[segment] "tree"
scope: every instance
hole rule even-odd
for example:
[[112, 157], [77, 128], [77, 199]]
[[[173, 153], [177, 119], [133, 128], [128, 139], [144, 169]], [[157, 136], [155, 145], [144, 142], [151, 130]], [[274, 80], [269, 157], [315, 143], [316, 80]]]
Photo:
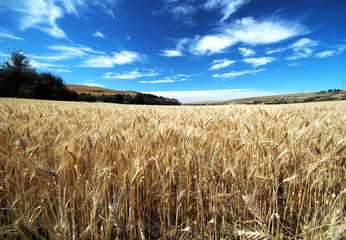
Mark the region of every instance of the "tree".
[[65, 85], [61, 77], [53, 75], [52, 73], [37, 73], [35, 69], [30, 64], [28, 56], [23, 51], [13, 51], [11, 56], [0, 65], [0, 97], [9, 97], [32, 98], [56, 100], [71, 100], [78, 101], [78, 95], [75, 91], [70, 91]]
[[20, 51], [13, 51], [11, 55], [0, 65], [0, 97], [17, 97], [19, 90], [23, 84], [26, 85], [33, 85], [35, 78], [36, 71], [30, 64], [28, 57], [24, 52]]

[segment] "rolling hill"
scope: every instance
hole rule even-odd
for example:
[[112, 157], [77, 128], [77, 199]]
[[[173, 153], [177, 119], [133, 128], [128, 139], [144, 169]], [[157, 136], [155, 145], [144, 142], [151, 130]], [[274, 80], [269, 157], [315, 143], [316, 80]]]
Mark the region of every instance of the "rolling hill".
[[135, 96], [137, 93], [133, 91], [122, 91], [109, 89], [98, 87], [82, 85], [80, 85], [66, 84], [66, 85], [70, 91], [71, 90], [76, 92], [79, 94], [83, 93], [87, 94], [91, 93], [89, 94], [96, 96], [100, 96], [104, 95], [106, 96], [111, 95], [122, 94], [126, 95]]

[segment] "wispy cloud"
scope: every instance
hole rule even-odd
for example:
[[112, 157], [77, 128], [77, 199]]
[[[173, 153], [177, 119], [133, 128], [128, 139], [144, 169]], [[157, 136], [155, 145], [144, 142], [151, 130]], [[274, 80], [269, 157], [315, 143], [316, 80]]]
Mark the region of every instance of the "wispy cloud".
[[309, 48], [304, 48], [306, 49], [302, 49], [298, 51], [294, 51], [296, 52], [292, 55], [285, 58], [288, 60], [296, 60], [302, 58], [307, 58], [311, 56], [312, 56], [312, 54], [313, 50]]
[[267, 52], [265, 53], [270, 55], [271, 54], [283, 52], [287, 50], [287, 48], [279, 47], [281, 48], [273, 49], [269, 49], [266, 51]]
[[318, 43], [320, 42], [307, 38], [303, 38], [288, 46], [288, 49], [292, 49], [293, 51], [293, 55], [286, 57], [287, 60], [296, 60], [302, 58], [307, 58], [312, 56], [313, 50], [312, 48], [320, 44]]
[[64, 68], [66, 67], [62, 65], [51, 64], [49, 63], [45, 63], [39, 62], [35, 60], [31, 60], [30, 62], [32, 66], [32, 67], [36, 68], [40, 70], [45, 70], [50, 71], [57, 72], [61, 73], [64, 72], [68, 73], [72, 71], [69, 70]]
[[177, 41], [175, 49], [166, 49], [161, 51], [161, 53], [159, 53], [159, 55], [167, 57], [176, 57], [183, 56], [183, 51], [185, 50], [185, 46], [190, 42], [191, 42], [191, 40], [187, 38], [183, 38], [183, 39]]
[[251, 1], [249, 0], [209, 0], [205, 3], [204, 8], [207, 10], [213, 10], [218, 9], [220, 10], [222, 15], [223, 15], [221, 20], [220, 21], [222, 22], [226, 20], [241, 7]]
[[160, 13], [163, 14], [169, 13], [175, 20], [182, 22], [186, 24], [193, 24], [193, 15], [197, 12], [198, 8], [194, 5], [192, 1], [188, 0], [186, 1], [182, 1], [176, 0], [178, 1], [164, 1], [165, 5]]
[[330, 51], [325, 51], [317, 53], [314, 55], [318, 58], [324, 58], [329, 57], [335, 55], [336, 51], [334, 50], [328, 50]]
[[23, 38], [15, 36], [14, 34], [5, 29], [1, 28], [0, 29], [0, 39], [7, 39], [20, 40], [24, 40]]
[[75, 66], [82, 67], [107, 68], [115, 67], [113, 66], [117, 65], [121, 65], [128, 64], [138, 61], [145, 60], [146, 56], [133, 51], [128, 51], [112, 52], [112, 54], [108, 54], [102, 51], [95, 50], [89, 47], [81, 45], [50, 45], [46, 47], [46, 48], [55, 52], [54, 54], [46, 56], [42, 56], [32, 55], [32, 59], [45, 60], [43, 61], [53, 62], [73, 59], [77, 59], [81, 62]]
[[5, 9], [16, 12], [21, 14], [14, 20], [17, 21], [21, 30], [25, 30], [31, 28], [35, 28], [47, 33], [51, 36], [57, 38], [67, 38], [66, 34], [62, 28], [58, 25], [58, 20], [62, 18], [67, 14], [72, 14], [79, 17], [85, 9], [91, 9], [96, 7], [114, 18], [115, 18], [115, 12], [119, 1], [103, 0], [95, 0], [91, 1], [81, 0], [60, 0], [62, 1], [54, 0], [19, 0], [15, 1], [5, 1], [2, 4]]
[[106, 38], [106, 37], [102, 32], [98, 31], [97, 31], [91, 36], [101, 38]]
[[188, 91], [164, 91], [146, 92], [152, 94], [159, 96], [170, 98], [174, 98], [184, 103], [192, 102], [205, 101], [223, 101], [241, 98], [245, 98], [261, 96], [266, 96], [278, 94], [277, 92], [271, 91], [266, 91], [254, 89], [226, 89], [222, 90], [210, 90]]
[[218, 78], [234, 78], [244, 75], [251, 74], [255, 74], [259, 72], [266, 70], [264, 69], [260, 69], [258, 70], [253, 70], [237, 71], [239, 72], [233, 71], [228, 73], [222, 74], [214, 74], [213, 77]]
[[106, 55], [97, 55], [89, 56], [87, 60], [83, 61], [80, 65], [82, 67], [106, 68], [110, 68], [115, 66], [116, 65], [120, 65], [129, 64], [134, 62], [139, 61], [145, 58], [145, 56], [140, 54], [136, 52], [128, 51], [122, 51], [120, 52], [114, 52], [113, 51], [112, 56]]
[[256, 54], [256, 52], [252, 49], [243, 47], [239, 47], [238, 49], [240, 53], [241, 54], [245, 57], [252, 56]]
[[245, 62], [253, 65], [253, 67], [257, 67], [259, 66], [266, 65], [266, 64], [277, 60], [276, 58], [270, 57], [261, 57], [257, 58], [247, 58], [243, 59], [243, 62]]
[[109, 79], [107, 80], [120, 79], [134, 79], [142, 77], [151, 77], [156, 76], [159, 74], [153, 70], [152, 69], [147, 72], [139, 72], [138, 69], [135, 69], [135, 70], [128, 72], [120, 73], [122, 74], [112, 72], [108, 72], [101, 78]]
[[318, 45], [319, 44], [318, 41], [312, 40], [308, 38], [303, 38], [299, 40], [289, 46], [289, 48], [293, 48], [292, 49], [297, 51], [301, 49], [304, 49], [308, 47], [313, 47]]
[[213, 70], [216, 70], [227, 67], [235, 62], [234, 60], [224, 59], [220, 59], [218, 60], [214, 60], [213, 63], [212, 67], [209, 69]]
[[320, 52], [316, 53], [315, 56], [315, 57], [319, 58], [323, 58], [335, 56], [340, 54], [344, 51], [346, 50], [346, 45], [337, 45], [339, 46], [335, 46], [331, 47], [335, 49], [331, 50], [327, 50]]
[[222, 52], [229, 47], [240, 42], [251, 45], [268, 44], [279, 42], [289, 38], [307, 33], [308, 31], [304, 26], [299, 23], [276, 19], [272, 19], [256, 20], [251, 17], [247, 17], [240, 20], [237, 20], [230, 24], [225, 25], [219, 29], [219, 33], [211, 35], [207, 35], [202, 37], [196, 37], [191, 47], [191, 51], [192, 53], [201, 55], [218, 53]]
[[167, 13], [171, 14], [174, 19], [183, 22], [187, 24], [194, 24], [193, 16], [199, 11], [204, 10], [208, 12], [214, 11], [218, 11], [221, 16], [220, 22], [224, 22], [226, 20], [241, 7], [251, 1], [249, 0], [209, 0], [205, 1], [199, 0], [167, 0], [163, 1], [165, 5], [163, 8], [162, 14]]
[[145, 81], [141, 81], [139, 82], [145, 84], [148, 83], [154, 84], [163, 83], [174, 83], [175, 81], [171, 79], [164, 79], [162, 80]]
[[20, 0], [15, 2], [11, 1], [6, 1], [5, 7], [13, 11], [18, 12], [22, 15], [16, 18], [21, 30], [25, 30], [29, 28], [35, 28], [45, 32], [50, 35], [56, 38], [65, 38], [66, 36], [63, 30], [57, 25], [57, 20], [63, 17], [64, 13], [64, 9], [53, 2], [55, 1], [33, 0]]
[[296, 62], [295, 63], [291, 63], [290, 62], [289, 67], [292, 67], [302, 65], [300, 63]]
[[94, 55], [103, 55], [104, 53], [100, 51], [93, 50], [92, 48], [81, 45], [49, 45], [46, 47], [49, 51], [50, 50], [54, 51], [54, 53], [50, 55], [46, 56], [42, 56], [30, 54], [33, 59], [45, 60], [44, 61], [52, 62], [71, 59], [82, 58], [86, 58], [87, 56]]

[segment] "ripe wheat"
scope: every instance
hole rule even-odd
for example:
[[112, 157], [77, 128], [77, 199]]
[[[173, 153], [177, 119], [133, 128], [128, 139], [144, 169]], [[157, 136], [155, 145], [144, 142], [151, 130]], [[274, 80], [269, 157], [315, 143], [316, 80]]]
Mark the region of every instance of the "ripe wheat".
[[243, 106], [239, 105], [190, 107], [127, 106], [99, 103], [80, 103], [11, 99], [2, 98], [0, 105], [0, 239], [28, 239], [32, 238], [53, 239], [294, 239], [339, 239], [345, 235], [346, 225], [346, 163], [344, 138], [346, 134], [346, 101], [273, 106]]

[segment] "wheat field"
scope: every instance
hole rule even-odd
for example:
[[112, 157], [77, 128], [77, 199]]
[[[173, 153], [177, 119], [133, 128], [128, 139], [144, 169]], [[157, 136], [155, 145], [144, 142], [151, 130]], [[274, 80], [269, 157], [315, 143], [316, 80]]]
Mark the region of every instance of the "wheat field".
[[185, 106], [171, 107], [121, 105], [101, 103], [77, 103], [1, 98], [0, 106], [0, 239], [333, 239], [342, 239], [346, 234], [346, 159], [345, 152], [346, 118], [346, 101], [304, 104], [265, 106], [236, 105], [189, 107]]

